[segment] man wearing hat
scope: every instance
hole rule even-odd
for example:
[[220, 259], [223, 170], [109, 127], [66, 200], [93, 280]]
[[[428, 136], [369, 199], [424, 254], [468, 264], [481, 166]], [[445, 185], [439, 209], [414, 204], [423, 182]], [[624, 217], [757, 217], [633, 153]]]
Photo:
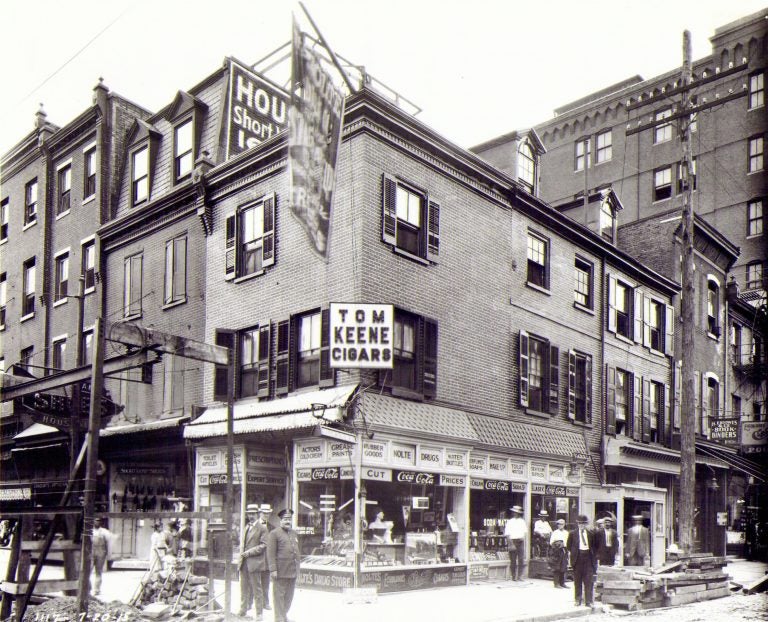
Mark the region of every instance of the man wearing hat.
[[649, 531], [643, 524], [643, 515], [632, 515], [633, 526], [628, 530], [627, 543], [627, 565], [632, 566], [646, 566], [650, 564], [650, 540]]
[[300, 553], [297, 533], [292, 529], [293, 510], [287, 508], [279, 511], [280, 526], [269, 532], [267, 539], [267, 550], [268, 564], [273, 586], [273, 599], [275, 614], [274, 622], [288, 622], [287, 615], [291, 605], [294, 593], [296, 581], [299, 573]]
[[525, 539], [528, 532], [528, 528], [522, 516], [523, 511], [520, 506], [516, 505], [509, 508], [512, 516], [507, 522], [505, 526], [504, 534], [506, 538], [510, 561], [510, 567], [511, 579], [514, 581], [521, 581], [524, 572], [525, 556]]
[[595, 532], [588, 526], [589, 520], [586, 515], [580, 514], [577, 519], [577, 528], [569, 532], [568, 543], [568, 549], [574, 576], [574, 591], [575, 603], [578, 607], [583, 603], [587, 606], [592, 607], [594, 603], [594, 579], [597, 569], [597, 544]]
[[565, 529], [565, 519], [558, 519], [556, 522], [556, 529], [552, 531], [549, 542], [549, 565], [553, 573], [553, 583], [555, 588], [563, 588], [567, 587], [565, 581], [568, 563], [568, 553], [567, 549], [568, 533]]
[[608, 516], [596, 522], [602, 524], [597, 532], [597, 541], [598, 563], [603, 566], [611, 566], [615, 565], [619, 546], [617, 533], [612, 524], [612, 518]]
[[266, 556], [267, 542], [266, 544], [267, 528], [257, 519], [261, 507], [257, 504], [248, 504], [246, 508], [246, 515], [247, 521], [243, 533], [239, 563], [241, 593], [240, 616], [245, 616], [249, 607], [251, 598], [253, 598], [255, 609], [255, 621], [263, 620], [263, 606], [264, 602], [261, 581], [261, 572], [267, 568]]
[[[270, 573], [267, 564], [261, 572], [261, 581], [264, 603], [263, 608], [266, 610], [271, 610], [270, 601]], [[273, 528], [269, 522], [269, 520], [273, 510], [271, 505], [267, 503], [261, 503], [259, 511], [259, 520], [269, 533]]]
[[549, 522], [548, 512], [545, 510], [541, 510], [538, 518], [534, 524], [533, 532], [534, 536], [534, 547], [536, 550], [536, 554], [532, 553], [532, 557], [546, 557], [548, 554], [549, 542], [552, 532], [552, 528]]

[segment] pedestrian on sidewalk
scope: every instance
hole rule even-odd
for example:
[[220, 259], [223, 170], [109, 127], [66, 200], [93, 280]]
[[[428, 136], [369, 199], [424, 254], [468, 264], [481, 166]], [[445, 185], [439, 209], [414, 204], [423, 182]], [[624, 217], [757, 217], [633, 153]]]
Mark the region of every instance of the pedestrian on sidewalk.
[[577, 519], [577, 528], [569, 532], [568, 541], [568, 549], [574, 576], [574, 596], [577, 607], [583, 604], [589, 607], [594, 606], [594, 580], [597, 569], [597, 545], [595, 532], [589, 528], [589, 519], [586, 515], [580, 514]]
[[267, 568], [266, 553], [267, 546], [266, 541], [267, 529], [258, 519], [260, 508], [259, 504], [248, 504], [246, 508], [247, 523], [244, 529], [241, 545], [241, 550], [238, 568], [240, 573], [241, 599], [239, 614], [242, 617], [246, 616], [252, 597], [254, 602], [255, 616], [254, 620], [258, 622], [263, 620], [263, 595], [261, 581], [261, 572]]
[[102, 574], [108, 557], [112, 536], [111, 532], [103, 526], [101, 518], [97, 517], [94, 520], [94, 527], [92, 537], [92, 564], [94, 575], [93, 593], [96, 595], [100, 594], [102, 582]]
[[150, 540], [150, 557], [149, 562], [150, 568], [163, 569], [163, 560], [170, 549], [170, 536], [169, 532], [165, 531], [161, 521], [156, 521], [153, 526], [154, 530]]
[[[261, 572], [261, 581], [264, 603], [263, 608], [266, 610], [271, 610], [270, 599], [270, 573], [267, 564]], [[271, 505], [267, 503], [262, 503], [260, 506], [259, 520], [266, 529], [268, 534], [273, 528], [269, 521], [271, 515], [273, 511]]]
[[511, 580], [516, 581], [522, 581], [524, 572], [525, 560], [525, 539], [528, 532], [528, 528], [522, 516], [523, 511], [520, 506], [516, 505], [509, 508], [512, 516], [507, 522], [505, 526], [504, 534], [506, 538], [510, 561], [510, 566]]
[[632, 516], [633, 524], [628, 533], [627, 550], [627, 565], [632, 566], [646, 566], [650, 565], [650, 541], [649, 530], [643, 525], [643, 516], [639, 514]]
[[611, 566], [615, 565], [619, 550], [619, 546], [617, 533], [612, 525], [612, 517], [604, 517], [602, 528], [597, 530], [597, 552], [599, 565], [604, 566]]
[[273, 588], [274, 618], [275, 622], [288, 622], [287, 615], [292, 603], [297, 578], [299, 573], [300, 553], [297, 534], [291, 527], [293, 515], [293, 510], [286, 508], [277, 513], [280, 520], [280, 527], [269, 532], [267, 539], [267, 550], [268, 564], [271, 576]]
[[566, 547], [568, 538], [568, 533], [565, 529], [565, 519], [560, 519], [556, 521], [556, 529], [552, 532], [549, 542], [549, 566], [553, 573], [553, 583], [556, 588], [566, 588], [565, 580], [568, 564], [568, 552]]

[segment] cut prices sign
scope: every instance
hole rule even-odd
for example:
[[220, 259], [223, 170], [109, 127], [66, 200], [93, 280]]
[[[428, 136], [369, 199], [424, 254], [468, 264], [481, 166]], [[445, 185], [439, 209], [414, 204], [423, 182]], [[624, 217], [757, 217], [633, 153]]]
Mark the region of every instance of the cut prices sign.
[[392, 305], [356, 303], [330, 303], [330, 363], [332, 368], [350, 368], [389, 369], [393, 368], [394, 311]]

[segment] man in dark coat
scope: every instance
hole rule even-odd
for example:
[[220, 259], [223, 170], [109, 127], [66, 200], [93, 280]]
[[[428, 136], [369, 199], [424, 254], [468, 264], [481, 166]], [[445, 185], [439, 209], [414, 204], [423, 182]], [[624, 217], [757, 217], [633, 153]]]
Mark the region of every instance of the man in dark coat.
[[574, 591], [575, 603], [578, 607], [583, 603], [591, 608], [594, 604], [594, 580], [597, 569], [597, 539], [594, 531], [588, 527], [589, 520], [586, 515], [580, 514], [577, 519], [577, 528], [569, 532], [568, 541], [568, 549], [574, 576]]
[[268, 564], [273, 586], [273, 602], [275, 617], [275, 622], [288, 622], [287, 615], [291, 605], [293, 597], [300, 564], [300, 552], [297, 533], [291, 528], [293, 511], [289, 509], [283, 509], [278, 514], [280, 521], [280, 526], [270, 531], [267, 537], [267, 552]]
[[239, 616], [245, 616], [252, 596], [254, 601], [256, 622], [263, 620], [264, 601], [261, 582], [261, 572], [267, 568], [266, 554], [267, 544], [267, 529], [258, 519], [259, 504], [249, 504], [246, 508], [247, 523], [244, 529], [243, 534], [239, 565], [241, 590], [241, 602]]
[[[262, 590], [264, 598], [264, 610], [271, 610], [270, 599], [270, 573], [266, 563], [261, 573]], [[273, 510], [271, 505], [267, 503], [261, 503], [260, 508], [259, 520], [269, 533], [273, 528], [269, 521]]]
[[615, 565], [619, 549], [618, 536], [616, 531], [613, 527], [611, 517], [606, 517], [603, 519], [603, 527], [596, 532], [597, 538], [597, 554], [599, 564], [603, 566], [611, 566]]

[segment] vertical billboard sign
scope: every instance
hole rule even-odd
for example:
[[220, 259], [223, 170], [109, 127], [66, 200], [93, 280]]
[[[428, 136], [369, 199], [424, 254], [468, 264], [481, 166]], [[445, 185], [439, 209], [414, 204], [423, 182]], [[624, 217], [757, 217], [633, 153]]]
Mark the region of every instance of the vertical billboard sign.
[[227, 159], [258, 145], [281, 132], [287, 128], [287, 114], [290, 96], [286, 92], [257, 75], [249, 69], [230, 59], [229, 90], [227, 117]]
[[289, 163], [291, 187], [291, 211], [301, 224], [308, 236], [312, 247], [322, 258], [327, 258], [331, 209], [335, 182], [335, 167], [340, 140], [344, 103], [343, 93], [337, 89], [322, 66], [320, 56], [313, 50], [303, 44], [303, 36], [294, 20], [293, 29], [292, 87], [289, 115]]

